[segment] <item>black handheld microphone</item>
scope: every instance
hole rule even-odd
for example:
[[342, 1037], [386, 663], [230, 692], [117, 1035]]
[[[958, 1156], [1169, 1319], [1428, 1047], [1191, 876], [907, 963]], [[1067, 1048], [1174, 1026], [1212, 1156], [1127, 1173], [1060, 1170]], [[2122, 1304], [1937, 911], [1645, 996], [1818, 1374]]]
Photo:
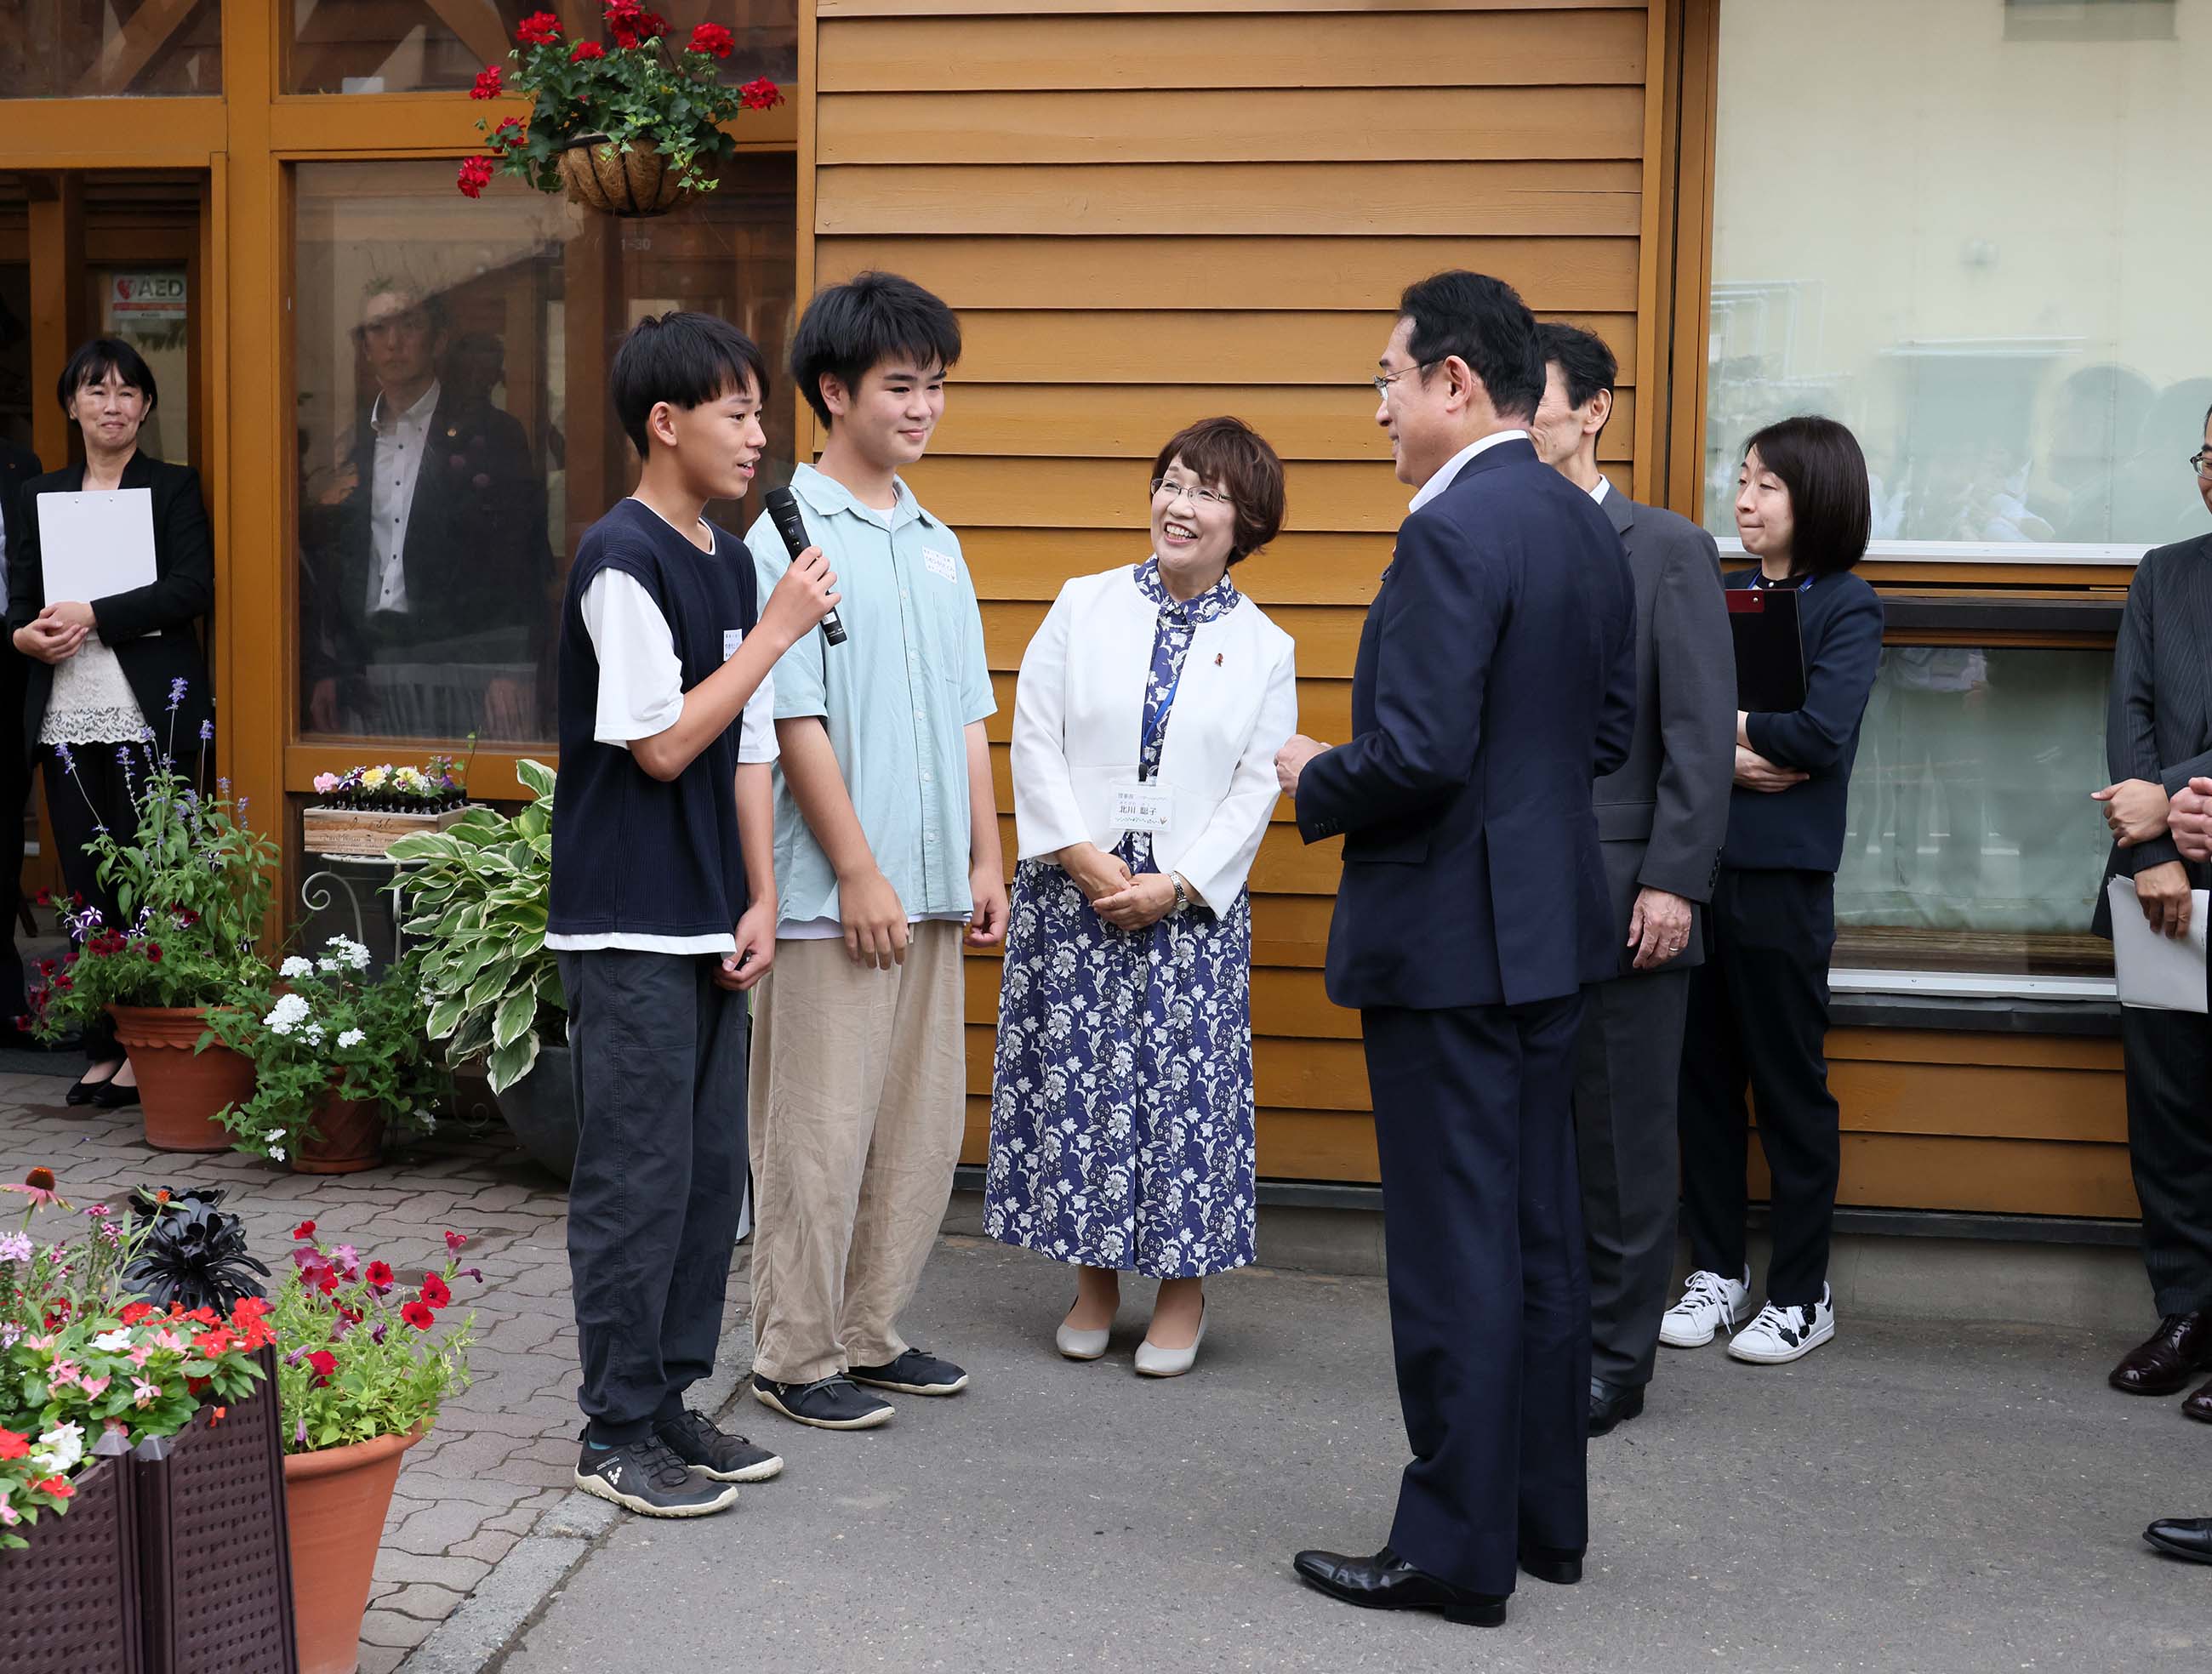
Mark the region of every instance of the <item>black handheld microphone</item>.
[[[811, 544], [794, 496], [787, 486], [769, 489], [764, 495], [765, 508], [785, 543], [790, 556], [794, 560]], [[848, 635], [834, 607], [822, 620], [821, 627], [826, 642], [833, 646], [845, 642]]]

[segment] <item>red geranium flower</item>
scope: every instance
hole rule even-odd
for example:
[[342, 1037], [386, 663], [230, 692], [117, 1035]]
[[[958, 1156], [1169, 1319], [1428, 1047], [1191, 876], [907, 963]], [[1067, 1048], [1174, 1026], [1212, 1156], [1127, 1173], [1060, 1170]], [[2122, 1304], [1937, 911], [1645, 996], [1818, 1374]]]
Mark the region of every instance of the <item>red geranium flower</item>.
[[524, 124], [520, 118], [510, 118], [503, 120], [491, 133], [489, 143], [493, 148], [504, 151], [521, 144], [525, 137]]
[[311, 1219], [303, 1221], [294, 1228], [292, 1235], [296, 1240], [310, 1240], [314, 1238], [317, 1226], [316, 1222]]
[[469, 96], [473, 100], [486, 100], [501, 96], [504, 92], [501, 70], [497, 66], [490, 66], [481, 71], [471, 87]]
[[575, 44], [569, 54], [572, 63], [580, 63], [602, 59], [605, 57], [605, 47], [596, 41], [584, 40]]
[[29, 1442], [27, 1435], [0, 1428], [0, 1461], [26, 1457], [29, 1450]]
[[380, 1260], [372, 1260], [367, 1267], [367, 1278], [371, 1287], [380, 1292], [389, 1289], [394, 1282], [394, 1271], [388, 1264]]
[[480, 197], [484, 186], [489, 183], [495, 173], [495, 166], [489, 157], [476, 156], [465, 159], [458, 170], [457, 185], [462, 194], [473, 199]]
[[520, 45], [550, 45], [559, 38], [561, 28], [559, 19], [555, 14], [548, 11], [538, 11], [523, 19], [516, 30], [516, 39]]
[[731, 30], [720, 23], [707, 21], [696, 26], [684, 50], [692, 52], [710, 54], [718, 60], [727, 58], [734, 48], [734, 38]]
[[775, 107], [784, 102], [784, 97], [776, 84], [768, 77], [758, 77], [740, 88], [741, 107], [747, 110], [763, 111]]
[[418, 1298], [403, 1304], [401, 1315], [405, 1323], [421, 1331], [428, 1331], [434, 1322], [434, 1315], [430, 1307]]
[[307, 1362], [315, 1375], [318, 1384], [327, 1381], [336, 1370], [337, 1363], [336, 1356], [328, 1350], [317, 1350], [307, 1356]]
[[422, 1299], [434, 1308], [441, 1308], [450, 1304], [452, 1298], [451, 1292], [444, 1279], [435, 1273], [425, 1273], [421, 1292]]
[[136, 1325], [157, 1311], [152, 1306], [142, 1301], [131, 1303], [122, 1309], [118, 1316], [121, 1323], [127, 1326]]

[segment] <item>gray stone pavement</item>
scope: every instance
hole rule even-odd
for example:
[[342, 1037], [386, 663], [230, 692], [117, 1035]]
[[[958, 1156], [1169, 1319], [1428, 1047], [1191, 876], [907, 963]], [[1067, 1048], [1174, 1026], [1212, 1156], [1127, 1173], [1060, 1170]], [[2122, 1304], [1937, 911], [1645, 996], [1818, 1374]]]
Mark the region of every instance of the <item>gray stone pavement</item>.
[[1068, 1286], [1044, 1261], [954, 1238], [933, 1259], [908, 1333], [972, 1368], [972, 1390], [939, 1403], [904, 1398], [890, 1426], [852, 1435], [800, 1430], [744, 1402], [741, 1424], [784, 1453], [789, 1468], [723, 1518], [678, 1525], [617, 1519], [503, 1661], [499, 1674], [661, 1674], [667, 1669], [950, 1670], [1000, 1674], [1051, 1669], [1579, 1670], [1976, 1671], [2201, 1667], [2212, 1637], [2212, 1569], [2159, 1559], [2138, 1538], [2153, 1515], [2212, 1512], [2212, 1430], [2181, 1419], [2176, 1404], [2112, 1394], [2101, 1378], [2135, 1321], [2108, 1331], [1844, 1318], [1837, 1342], [1792, 1368], [1749, 1368], [1713, 1350], [1664, 1356], [1650, 1410], [1591, 1449], [1594, 1538], [1589, 1580], [1573, 1589], [1524, 1580], [1503, 1630], [1352, 1611], [1294, 1584], [1288, 1556], [1309, 1543], [1368, 1550], [1385, 1538], [1402, 1452], [1381, 1283], [1251, 1271], [1216, 1282], [1200, 1369], [1181, 1381], [1145, 1383], [1128, 1370], [1148, 1294], [1132, 1286], [1112, 1354], [1089, 1366], [1060, 1362], [1049, 1343]]

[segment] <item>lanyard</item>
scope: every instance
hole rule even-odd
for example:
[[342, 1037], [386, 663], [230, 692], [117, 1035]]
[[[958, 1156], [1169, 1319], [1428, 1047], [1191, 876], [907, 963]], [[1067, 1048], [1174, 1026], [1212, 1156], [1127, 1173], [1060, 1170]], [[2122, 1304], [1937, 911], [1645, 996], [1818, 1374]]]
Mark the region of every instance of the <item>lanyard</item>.
[[1177, 668], [1176, 676], [1162, 695], [1157, 712], [1151, 723], [1143, 729], [1139, 749], [1149, 749], [1163, 735], [1188, 662], [1188, 648], [1186, 648], [1184, 665]]

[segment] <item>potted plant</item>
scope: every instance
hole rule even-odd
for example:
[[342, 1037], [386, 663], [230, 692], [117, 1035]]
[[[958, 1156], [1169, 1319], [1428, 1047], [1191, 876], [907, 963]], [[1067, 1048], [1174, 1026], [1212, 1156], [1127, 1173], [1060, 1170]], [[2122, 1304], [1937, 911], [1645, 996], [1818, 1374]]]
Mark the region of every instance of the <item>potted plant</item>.
[[342, 936], [331, 937], [319, 956], [291, 955], [272, 973], [264, 967], [234, 988], [207, 1022], [210, 1036], [251, 1063], [256, 1079], [252, 1095], [219, 1113], [237, 1148], [307, 1173], [351, 1173], [376, 1165], [388, 1119], [398, 1119], [427, 1131], [435, 1125], [428, 1104], [439, 1084], [426, 1051], [419, 957], [411, 952], [376, 978], [368, 976], [369, 953], [362, 944]]
[[[45, 961], [24, 1027], [51, 1041], [109, 1012], [140, 1085], [146, 1141], [159, 1149], [222, 1150], [230, 1143], [215, 1114], [251, 1091], [251, 1064], [207, 1043], [206, 1016], [254, 965], [252, 949], [269, 910], [279, 857], [276, 844], [243, 824], [246, 798], [231, 799], [227, 779], [213, 798], [204, 797], [155, 746], [150, 728], [138, 745], [118, 746], [118, 755], [131, 775], [136, 828], [125, 834], [102, 828], [87, 846], [120, 909], [120, 922], [107, 924], [98, 908], [73, 899], [62, 918], [76, 947], [59, 961]], [[73, 778], [76, 766], [65, 744], [58, 748]]]
[[452, 1301], [452, 1285], [464, 1274], [480, 1282], [481, 1271], [457, 1265], [466, 1237], [448, 1230], [445, 1265], [404, 1285], [390, 1265], [343, 1245], [326, 1249], [310, 1219], [295, 1228], [292, 1265], [269, 1317], [282, 1352], [276, 1374], [284, 1424], [284, 1470], [301, 1674], [346, 1674], [353, 1668], [377, 1550], [403, 1453], [429, 1429], [445, 1397], [466, 1386], [472, 1318], [434, 1337], [438, 1313]]
[[457, 779], [454, 757], [433, 755], [424, 766], [356, 766], [342, 774], [317, 774], [313, 785], [323, 801], [301, 811], [303, 846], [309, 853], [329, 856], [383, 856], [395, 839], [418, 831], [441, 829], [457, 821], [466, 799], [465, 772]]
[[719, 164], [735, 154], [736, 142], [722, 127], [743, 112], [765, 110], [783, 102], [781, 91], [765, 77], [734, 88], [722, 82], [716, 66], [735, 46], [732, 30], [714, 21], [697, 24], [681, 52], [671, 47], [666, 21], [634, 0], [614, 0], [604, 11], [608, 41], [568, 41], [555, 13], [543, 10], [523, 19], [507, 58], [514, 68], [487, 67], [471, 89], [471, 97], [485, 100], [514, 92], [533, 99], [530, 118], [477, 124], [489, 136], [490, 155], [468, 158], [459, 166], [459, 190], [475, 198], [497, 172], [509, 173], [548, 193], [565, 187], [571, 200], [605, 213], [629, 216], [665, 214], [690, 192], [715, 190]]
[[485, 1058], [489, 1083], [526, 1151], [565, 1180], [573, 1169], [576, 1128], [566, 1040], [565, 1004], [554, 954], [544, 945], [549, 901], [555, 774], [540, 762], [524, 759], [515, 770], [533, 800], [512, 819], [485, 805], [471, 806], [450, 830], [400, 840], [391, 853], [418, 867], [413, 879], [416, 913], [405, 928], [420, 943], [422, 993], [428, 1006], [427, 1031], [453, 1068]]

